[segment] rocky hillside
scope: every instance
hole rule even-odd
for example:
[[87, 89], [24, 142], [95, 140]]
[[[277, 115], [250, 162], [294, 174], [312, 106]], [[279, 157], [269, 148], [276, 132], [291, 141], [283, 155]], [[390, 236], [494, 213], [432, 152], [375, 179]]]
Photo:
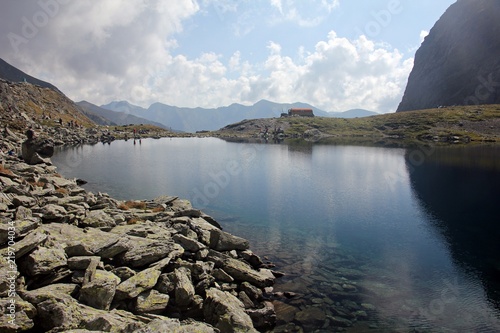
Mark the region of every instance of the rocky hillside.
[[0, 79], [0, 114], [2, 117], [2, 125], [7, 126], [15, 130], [26, 130], [30, 125], [34, 128], [40, 128], [44, 126], [53, 126], [61, 120], [63, 125], [72, 122], [84, 127], [94, 126], [96, 124], [85, 116], [72, 101], [63, 94], [56, 90], [28, 83], [15, 83]]
[[291, 117], [282, 118], [246, 120], [230, 125], [210, 134], [225, 138], [261, 138], [270, 139], [303, 138], [309, 141], [319, 141], [333, 143], [357, 144], [387, 146], [409, 146], [425, 144], [449, 144], [478, 142], [500, 142], [500, 105], [483, 105], [479, 106], [463, 106], [386, 114], [368, 117], [352, 119]]
[[397, 111], [417, 110], [456, 105], [500, 104], [500, 1], [492, 0], [459, 0], [451, 6], [437, 22], [416, 53], [414, 67], [410, 75], [404, 96]]
[[17, 154], [25, 137], [24, 132], [30, 127], [39, 137], [51, 140], [54, 145], [107, 142], [119, 139], [133, 138], [133, 128], [135, 128], [140, 137], [163, 137], [174, 136], [174, 133], [158, 127], [147, 125], [130, 127], [126, 126], [106, 127], [97, 125], [72, 101], [63, 94], [57, 90], [27, 83], [14, 83], [0, 79], [0, 121], [4, 132], [16, 137], [15, 144], [11, 144], [7, 141], [0, 142], [0, 148], [4, 151], [14, 150]]

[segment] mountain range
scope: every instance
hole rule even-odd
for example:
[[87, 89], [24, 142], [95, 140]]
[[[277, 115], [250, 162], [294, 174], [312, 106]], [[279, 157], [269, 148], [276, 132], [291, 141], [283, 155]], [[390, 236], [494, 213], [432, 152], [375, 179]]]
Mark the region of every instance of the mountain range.
[[[329, 117], [350, 118], [372, 116], [378, 113], [361, 109], [355, 109], [343, 112], [326, 112], [310, 105], [305, 103], [275, 103], [266, 100], [262, 100], [250, 106], [235, 103], [228, 106], [213, 108], [192, 108], [172, 106], [160, 103], [154, 103], [147, 109], [130, 103], [126, 101], [119, 101], [100, 106], [84, 101], [76, 103], [77, 108], [89, 118], [100, 125], [114, 125], [149, 124], [170, 129], [174, 131], [193, 132], [207, 130], [211, 131], [219, 129], [227, 125], [247, 119], [280, 117], [281, 113], [291, 108], [311, 108], [316, 116]], [[55, 86], [49, 83], [35, 78], [23, 72], [0, 58], [0, 78], [13, 82], [26, 82], [51, 89], [60, 92]]]
[[377, 113], [365, 110], [359, 109], [350, 110], [345, 112], [333, 113], [326, 112], [305, 103], [276, 103], [265, 100], [262, 100], [250, 106], [235, 103], [228, 106], [215, 108], [192, 108], [172, 106], [160, 103], [154, 103], [148, 109], [133, 105], [125, 101], [119, 101], [100, 106], [101, 108], [114, 111], [128, 114], [140, 117], [159, 123], [163, 124], [173, 129], [188, 132], [204, 131], [205, 130], [210, 131], [219, 129], [229, 124], [235, 123], [246, 119], [267, 118], [280, 117], [281, 113], [286, 111], [291, 108], [311, 108], [316, 116], [347, 118], [362, 117], [376, 115]]

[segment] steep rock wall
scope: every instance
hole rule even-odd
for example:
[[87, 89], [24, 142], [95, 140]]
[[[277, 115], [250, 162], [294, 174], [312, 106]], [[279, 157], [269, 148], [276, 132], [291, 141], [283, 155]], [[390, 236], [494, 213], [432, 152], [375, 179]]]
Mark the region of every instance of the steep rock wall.
[[441, 106], [482, 104], [495, 104], [500, 103], [500, 0], [459, 0], [448, 9], [433, 27], [416, 54], [414, 67], [410, 75], [404, 96], [397, 111], [406, 111], [433, 108]]

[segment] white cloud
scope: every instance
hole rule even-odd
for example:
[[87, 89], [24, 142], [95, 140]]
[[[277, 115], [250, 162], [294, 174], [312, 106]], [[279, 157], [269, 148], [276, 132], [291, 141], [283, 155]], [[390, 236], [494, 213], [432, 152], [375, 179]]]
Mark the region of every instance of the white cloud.
[[[364, 108], [376, 111], [394, 111], [401, 98], [413, 59], [405, 60], [401, 52], [386, 45], [379, 45], [363, 36], [353, 41], [339, 37], [334, 31], [312, 48], [301, 46], [294, 55], [286, 54], [277, 41], [267, 42], [267, 55], [263, 61], [257, 61], [235, 49], [228, 57], [208, 51], [192, 58], [176, 53], [177, 42], [173, 36], [183, 30], [184, 21], [192, 17], [201, 10], [196, 1], [187, 0], [175, 2], [135, 0], [101, 0], [97, 7], [93, 1], [82, 1], [61, 5], [57, 14], [26, 43], [19, 45], [19, 52], [15, 52], [7, 38], [0, 40], [0, 56], [34, 76], [50, 81], [76, 101], [84, 99], [96, 104], [104, 104], [114, 100], [126, 100], [145, 107], [157, 101], [173, 105], [195, 107], [216, 107], [236, 102], [250, 104], [264, 98], [279, 102], [306, 102], [328, 111], [342, 111], [352, 108]], [[30, 17], [41, 9], [35, 5], [19, 9], [25, 2], [9, 2], [13, 15], [1, 15], [0, 29], [21, 34], [20, 17]], [[259, 51], [266, 50], [266, 45], [254, 45]], [[294, 3], [290, 0], [280, 2], [284, 7]], [[326, 5], [334, 6], [336, 1], [321, 1]]]
[[288, 0], [284, 2], [280, 0], [271, 0], [271, 5], [278, 10], [279, 14], [274, 16], [269, 22], [273, 25], [277, 25], [286, 22], [291, 22], [301, 27], [315, 27], [322, 23], [328, 16], [331, 11], [338, 6], [339, 2], [338, 0], [331, 0], [333, 1], [324, 0], [308, 2], [300, 1]]
[[420, 41], [423, 42], [426, 36], [427, 37], [429, 35], [429, 31], [422, 30], [420, 34]]
[[330, 0], [332, 1], [325, 0], [321, 0], [321, 5], [329, 11], [331, 11], [340, 5], [340, 0]]
[[272, 6], [278, 9], [278, 10], [282, 15], [283, 13], [283, 9], [281, 0], [272, 0], [270, 1]]

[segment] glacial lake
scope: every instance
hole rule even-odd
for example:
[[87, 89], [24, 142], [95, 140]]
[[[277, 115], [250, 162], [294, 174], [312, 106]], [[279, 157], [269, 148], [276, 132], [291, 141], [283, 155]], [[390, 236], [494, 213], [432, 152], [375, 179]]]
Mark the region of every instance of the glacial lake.
[[336, 325], [353, 324], [346, 332], [500, 332], [500, 146], [482, 146], [437, 148], [421, 147], [406, 149], [314, 144], [236, 143], [213, 138], [175, 138], [170, 139], [131, 141], [117, 141], [110, 144], [85, 145], [58, 151], [52, 159], [62, 176], [86, 179], [85, 189], [95, 192], [106, 192], [117, 199], [149, 199], [166, 194], [188, 199], [197, 207], [215, 218], [226, 231], [248, 239], [254, 252], [276, 265], [275, 270], [287, 273], [275, 284], [275, 291], [292, 291], [296, 297], [278, 299], [275, 303], [280, 319], [275, 332], [283, 332], [289, 323], [302, 327], [305, 332], [336, 332]]

